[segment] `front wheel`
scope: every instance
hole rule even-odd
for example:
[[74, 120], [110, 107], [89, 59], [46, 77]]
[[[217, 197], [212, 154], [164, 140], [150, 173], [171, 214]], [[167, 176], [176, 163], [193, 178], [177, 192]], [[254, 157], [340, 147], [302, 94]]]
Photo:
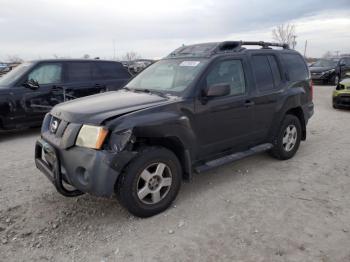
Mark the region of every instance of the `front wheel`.
[[150, 147], [141, 150], [137, 157], [130, 163], [118, 179], [117, 194], [122, 205], [131, 213], [139, 217], [149, 217], [159, 213], [168, 208], [176, 197], [180, 188], [181, 182], [182, 172], [180, 164], [175, 154], [165, 148], [159, 147]]
[[301, 139], [301, 127], [300, 120], [296, 116], [292, 115], [286, 115], [274, 140], [274, 146], [270, 152], [272, 156], [278, 159], [283, 160], [289, 159], [293, 157], [297, 151], [299, 147]]

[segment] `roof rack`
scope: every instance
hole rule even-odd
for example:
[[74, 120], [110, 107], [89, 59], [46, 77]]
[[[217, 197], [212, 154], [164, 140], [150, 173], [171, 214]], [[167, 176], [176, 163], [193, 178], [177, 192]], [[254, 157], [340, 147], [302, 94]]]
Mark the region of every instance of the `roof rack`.
[[239, 52], [247, 49], [243, 47], [249, 45], [260, 46], [264, 49], [271, 49], [271, 47], [281, 47], [284, 49], [289, 49], [289, 45], [287, 44], [274, 43], [259, 41], [223, 41], [225, 42], [205, 43], [199, 44], [186, 46], [184, 45], [170, 53], [168, 57], [172, 57], [195, 56], [210, 56], [218, 53]]
[[270, 48], [271, 46], [276, 47], [282, 47], [284, 49], [289, 49], [289, 45], [286, 43], [275, 43], [260, 41], [256, 42], [252, 41], [241, 41], [241, 44], [244, 45], [255, 45], [262, 46], [262, 48]]
[[213, 51], [214, 53], [223, 52], [233, 51], [238, 52], [245, 49], [243, 46], [251, 45], [254, 46], [260, 46], [264, 49], [271, 49], [271, 47], [281, 47], [284, 49], [289, 49], [289, 45], [287, 44], [273, 43], [261, 41], [225, 41], [220, 43], [219, 43], [215, 49]]

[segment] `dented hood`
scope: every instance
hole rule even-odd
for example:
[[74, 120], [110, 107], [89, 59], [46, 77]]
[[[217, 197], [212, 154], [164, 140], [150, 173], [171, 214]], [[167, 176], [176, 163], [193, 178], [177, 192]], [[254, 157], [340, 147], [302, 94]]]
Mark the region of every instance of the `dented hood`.
[[143, 93], [124, 90], [119, 90], [86, 97], [63, 103], [56, 106], [52, 109], [51, 114], [56, 117], [74, 123], [94, 124], [98, 125], [107, 119], [115, 117], [124, 114], [143, 109], [167, 102], [170, 99], [153, 94]]

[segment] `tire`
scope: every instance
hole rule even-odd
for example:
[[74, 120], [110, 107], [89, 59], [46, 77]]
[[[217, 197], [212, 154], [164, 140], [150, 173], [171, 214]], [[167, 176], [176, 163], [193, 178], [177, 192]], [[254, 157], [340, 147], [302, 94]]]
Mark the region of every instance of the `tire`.
[[117, 185], [116, 192], [120, 202], [129, 212], [138, 217], [149, 217], [157, 214], [167, 209], [175, 199], [179, 191], [181, 185], [182, 169], [179, 161], [175, 154], [167, 149], [160, 147], [149, 147], [141, 150], [134, 160], [132, 160], [125, 169], [118, 180]]
[[301, 139], [301, 135], [302, 131], [300, 121], [296, 116], [287, 114], [284, 118], [275, 138], [273, 142], [274, 146], [270, 151], [270, 154], [274, 157], [280, 160], [286, 160], [292, 158], [296, 153], [299, 147]]

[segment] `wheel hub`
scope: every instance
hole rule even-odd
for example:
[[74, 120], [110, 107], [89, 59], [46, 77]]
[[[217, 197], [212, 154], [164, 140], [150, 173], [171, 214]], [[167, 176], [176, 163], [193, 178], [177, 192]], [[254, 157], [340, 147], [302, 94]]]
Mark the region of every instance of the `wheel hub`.
[[157, 189], [161, 183], [161, 178], [158, 176], [154, 176], [148, 181], [148, 185], [149, 189], [153, 191]]
[[169, 166], [164, 163], [158, 162], [151, 164], [144, 169], [140, 174], [137, 184], [137, 195], [140, 201], [146, 204], [155, 204], [159, 202], [164, 199], [170, 190], [172, 183], [172, 173]]

